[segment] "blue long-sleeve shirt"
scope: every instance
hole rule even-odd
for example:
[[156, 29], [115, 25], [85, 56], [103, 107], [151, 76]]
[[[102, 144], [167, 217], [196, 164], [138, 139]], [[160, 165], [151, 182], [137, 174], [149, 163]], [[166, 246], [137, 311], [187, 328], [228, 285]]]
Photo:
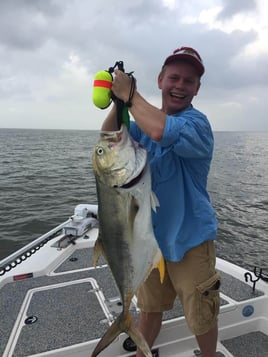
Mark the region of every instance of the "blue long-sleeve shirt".
[[147, 149], [152, 175], [152, 188], [161, 204], [156, 213], [153, 212], [153, 225], [156, 238], [165, 259], [171, 261], [180, 261], [187, 250], [207, 240], [216, 240], [217, 222], [207, 191], [207, 180], [213, 153], [214, 138], [209, 122], [204, 114], [191, 106], [175, 115], [167, 115], [165, 127], [162, 138], [159, 142], [153, 141], [150, 137], [143, 133], [136, 123], [131, 121], [130, 133], [134, 140], [138, 142]]

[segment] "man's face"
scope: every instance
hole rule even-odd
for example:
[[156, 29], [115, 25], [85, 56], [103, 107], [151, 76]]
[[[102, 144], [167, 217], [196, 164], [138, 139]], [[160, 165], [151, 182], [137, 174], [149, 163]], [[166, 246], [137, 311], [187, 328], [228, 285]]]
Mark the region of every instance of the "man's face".
[[191, 103], [194, 96], [197, 95], [200, 85], [200, 79], [194, 67], [190, 64], [186, 62], [180, 61], [182, 62], [174, 62], [167, 65], [163, 71], [159, 74], [158, 81], [158, 86], [162, 91], [162, 110], [167, 114], [174, 114], [183, 109], [187, 108]]

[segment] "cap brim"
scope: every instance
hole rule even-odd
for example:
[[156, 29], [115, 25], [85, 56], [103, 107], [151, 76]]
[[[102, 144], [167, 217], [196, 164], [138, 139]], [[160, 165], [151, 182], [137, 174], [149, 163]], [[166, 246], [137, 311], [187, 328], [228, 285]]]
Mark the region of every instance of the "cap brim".
[[201, 78], [205, 71], [203, 64], [192, 56], [187, 54], [175, 54], [168, 57], [167, 58], [164, 63], [164, 66], [172, 62], [182, 60], [186, 61], [192, 64], [196, 69]]

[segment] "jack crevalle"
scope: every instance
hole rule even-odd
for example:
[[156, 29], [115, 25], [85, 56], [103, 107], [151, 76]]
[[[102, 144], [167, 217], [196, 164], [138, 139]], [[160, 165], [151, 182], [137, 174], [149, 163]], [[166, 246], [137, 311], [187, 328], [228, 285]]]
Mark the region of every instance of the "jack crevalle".
[[104, 335], [91, 355], [96, 356], [104, 349], [122, 332], [127, 333], [147, 357], [152, 357], [151, 352], [145, 340], [132, 321], [129, 309], [133, 296], [154, 267], [158, 266], [161, 278], [163, 280], [164, 268], [163, 259], [153, 232], [151, 217], [151, 209], [157, 210], [158, 200], [151, 190], [151, 183], [150, 168], [148, 163], [146, 150], [132, 140], [124, 124], [119, 131], [106, 131], [100, 133], [100, 138], [94, 149], [93, 156], [93, 168], [95, 176], [98, 200], [99, 235], [94, 248], [94, 266], [102, 253], [106, 259], [114, 277], [122, 299], [123, 310]]

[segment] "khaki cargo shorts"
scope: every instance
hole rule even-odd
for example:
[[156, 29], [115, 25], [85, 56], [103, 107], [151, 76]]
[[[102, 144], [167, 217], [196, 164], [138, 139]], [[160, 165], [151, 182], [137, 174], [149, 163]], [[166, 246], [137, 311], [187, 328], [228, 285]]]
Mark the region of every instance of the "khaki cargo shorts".
[[214, 241], [207, 241], [202, 244], [189, 250], [180, 262], [174, 262], [166, 261], [166, 268], [164, 281], [161, 285], [158, 269], [154, 269], [140, 289], [138, 293], [138, 307], [144, 312], [162, 312], [172, 309], [175, 298], [178, 296], [182, 304], [187, 322], [190, 329], [194, 335], [201, 335], [206, 333], [216, 324], [219, 311], [220, 300], [219, 296], [220, 278], [219, 274], [215, 270], [215, 261], [216, 259]]

